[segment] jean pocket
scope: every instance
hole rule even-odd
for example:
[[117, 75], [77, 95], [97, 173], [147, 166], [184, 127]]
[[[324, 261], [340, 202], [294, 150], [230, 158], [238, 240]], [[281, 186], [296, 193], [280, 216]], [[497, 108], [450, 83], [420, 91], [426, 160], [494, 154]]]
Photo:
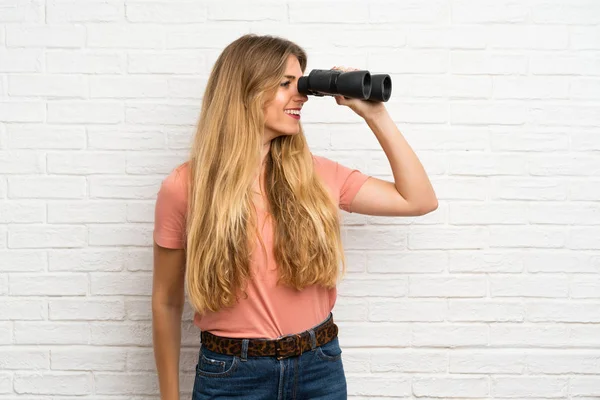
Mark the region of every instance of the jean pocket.
[[337, 336], [334, 339], [327, 343], [317, 348], [317, 356], [322, 359], [326, 361], [336, 361], [341, 359], [342, 354], [342, 350], [339, 345], [339, 341]]
[[239, 360], [239, 358], [235, 356], [222, 354], [211, 351], [201, 347], [198, 362], [196, 368], [197, 374], [208, 377], [222, 377], [230, 375], [236, 370]]

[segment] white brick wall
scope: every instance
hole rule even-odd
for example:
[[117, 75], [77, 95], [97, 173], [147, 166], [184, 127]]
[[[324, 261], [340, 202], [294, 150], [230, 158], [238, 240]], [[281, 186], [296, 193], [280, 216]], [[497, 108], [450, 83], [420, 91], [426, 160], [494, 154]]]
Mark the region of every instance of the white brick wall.
[[[426, 217], [396, 219], [345, 214], [344, 230], [350, 274], [341, 285], [334, 314], [340, 326], [350, 399], [464, 399], [600, 399], [600, 2], [593, 0], [449, 0], [264, 1], [70, 0], [0, 0], [0, 400], [143, 400], [158, 399], [151, 336], [150, 296], [152, 267], [151, 240], [154, 200], [162, 178], [185, 157], [211, 66], [224, 46], [245, 32], [278, 34], [296, 41], [309, 52], [309, 69], [346, 65], [392, 75], [394, 87], [388, 109], [429, 172], [440, 201], [439, 209]], [[312, 98], [305, 107], [305, 129], [313, 151], [391, 181], [391, 169], [375, 137], [361, 119], [329, 98]], [[182, 399], [190, 398], [199, 339], [189, 306], [185, 312], [181, 372]]]

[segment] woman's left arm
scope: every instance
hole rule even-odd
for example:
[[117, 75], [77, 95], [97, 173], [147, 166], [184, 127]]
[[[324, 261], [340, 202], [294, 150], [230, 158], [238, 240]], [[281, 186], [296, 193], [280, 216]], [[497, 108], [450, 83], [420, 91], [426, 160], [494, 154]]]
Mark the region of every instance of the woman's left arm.
[[355, 99], [346, 99], [342, 96], [336, 96], [336, 103], [349, 107], [364, 119], [376, 137], [385, 153], [392, 169], [395, 183], [372, 177], [366, 181], [356, 195], [350, 206], [350, 211], [362, 214], [385, 216], [417, 216], [426, 214], [437, 209], [438, 201], [434, 190], [422, 164], [392, 119], [383, 102], [374, 102]]

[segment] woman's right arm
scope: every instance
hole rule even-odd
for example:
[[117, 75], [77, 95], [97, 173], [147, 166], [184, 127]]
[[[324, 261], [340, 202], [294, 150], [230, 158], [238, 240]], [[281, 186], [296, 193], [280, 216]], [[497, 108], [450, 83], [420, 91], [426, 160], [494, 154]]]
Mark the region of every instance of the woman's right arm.
[[159, 246], [154, 242], [154, 263], [152, 298], [152, 328], [154, 353], [158, 376], [161, 400], [179, 400], [179, 366], [181, 343], [181, 326], [184, 303], [185, 255], [185, 249], [170, 249]]

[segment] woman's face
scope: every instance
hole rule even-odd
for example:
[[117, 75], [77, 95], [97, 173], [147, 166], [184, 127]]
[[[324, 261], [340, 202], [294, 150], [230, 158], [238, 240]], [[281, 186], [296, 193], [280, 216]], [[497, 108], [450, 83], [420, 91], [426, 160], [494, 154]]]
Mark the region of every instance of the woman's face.
[[265, 142], [282, 135], [293, 135], [299, 133], [300, 128], [301, 110], [304, 103], [308, 100], [307, 96], [299, 93], [297, 89], [298, 80], [302, 75], [302, 71], [298, 60], [295, 56], [291, 55], [287, 61], [286, 71], [275, 96], [271, 101], [267, 102], [264, 108], [265, 118], [265, 128], [264, 130]]

